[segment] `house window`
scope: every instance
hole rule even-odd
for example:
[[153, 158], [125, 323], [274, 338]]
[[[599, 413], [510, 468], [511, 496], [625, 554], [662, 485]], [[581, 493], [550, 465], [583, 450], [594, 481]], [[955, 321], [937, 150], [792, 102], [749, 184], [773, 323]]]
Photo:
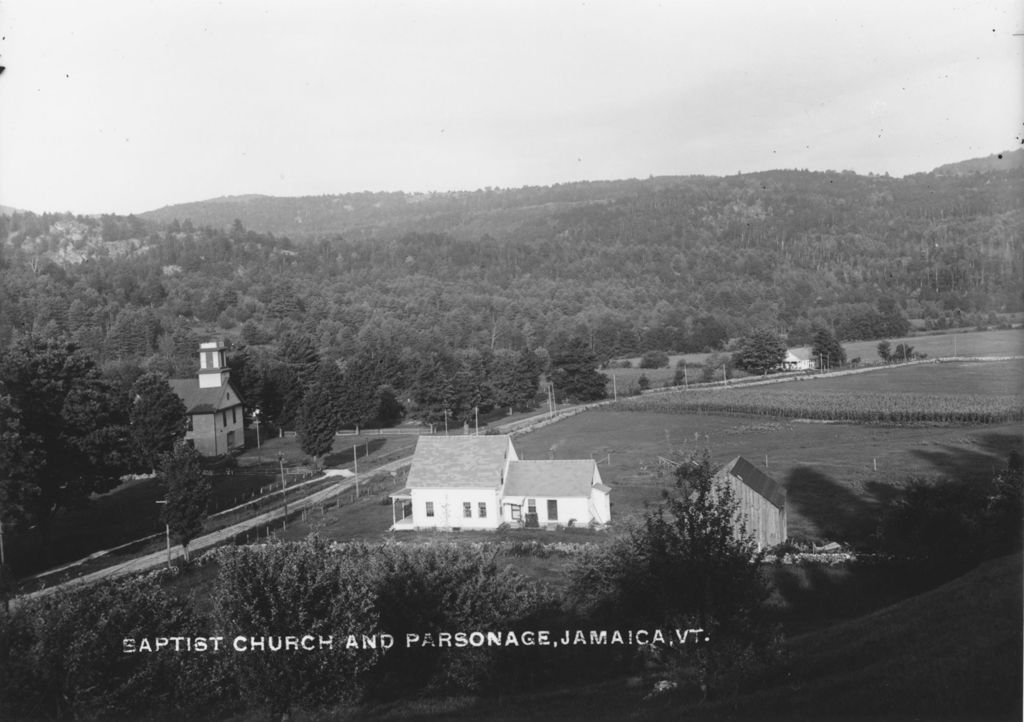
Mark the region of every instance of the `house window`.
[[222, 426], [226, 427], [227, 426], [226, 415], [226, 411], [222, 411]]
[[229, 431], [226, 438], [228, 448], [231, 448], [235, 446], [235, 431]]
[[193, 416], [189, 415], [187, 418], [187, 432], [194, 432], [194, 421]]
[[479, 502], [478, 507], [479, 518], [487, 518], [487, 507], [486, 502]]
[[237, 423], [236, 414], [236, 409], [234, 406], [232, 409], [232, 424], [233, 424]]
[[431, 501], [426, 501], [426, 517], [434, 517], [434, 503]]
[[557, 500], [547, 500], [547, 516], [549, 520], [558, 520]]
[[537, 514], [536, 507], [536, 499], [527, 499], [527, 514]]
[[510, 511], [512, 520], [517, 521], [521, 520], [521, 505], [510, 505]]
[[465, 518], [471, 518], [472, 514], [472, 507], [471, 502], [463, 502], [463, 514]]

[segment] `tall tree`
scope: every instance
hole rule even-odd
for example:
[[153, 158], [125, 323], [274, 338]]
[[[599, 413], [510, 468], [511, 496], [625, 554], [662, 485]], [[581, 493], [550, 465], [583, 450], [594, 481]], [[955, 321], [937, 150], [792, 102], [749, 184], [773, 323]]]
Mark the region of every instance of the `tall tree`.
[[786, 358], [786, 346], [782, 339], [772, 331], [766, 330], [759, 330], [740, 340], [739, 346], [733, 357], [735, 366], [754, 373], [766, 374], [770, 370], [779, 367]]
[[711, 643], [672, 648], [684, 659], [677, 669], [696, 671], [696, 681], [709, 696], [724, 674], [773, 648], [774, 628], [766, 622], [763, 606], [768, 590], [760, 568], [763, 555], [746, 532], [738, 501], [728, 484], [716, 483], [707, 451], [678, 467], [675, 492], [669, 495], [665, 505], [646, 513], [640, 526], [595, 555], [583, 558], [571, 569], [571, 596], [589, 608], [596, 620], [627, 619], [634, 625], [661, 625], [678, 629], [699, 628]]
[[324, 364], [316, 380], [306, 393], [300, 406], [297, 424], [297, 430], [302, 450], [314, 458], [314, 466], [318, 466], [319, 458], [330, 452], [337, 432], [341, 425], [341, 411], [339, 405], [339, 396], [343, 379], [335, 364]]
[[163, 508], [162, 517], [176, 541], [181, 544], [185, 560], [189, 559], [189, 543], [202, 533], [203, 525], [207, 515], [211, 494], [210, 480], [203, 473], [198, 452], [183, 443], [177, 443], [172, 451], [162, 455], [159, 464], [159, 472], [166, 491], [166, 503]]
[[812, 341], [811, 353], [812, 359], [817, 360], [820, 368], [834, 368], [843, 365], [846, 361], [846, 352], [835, 336], [829, 329], [820, 328], [815, 331]]
[[43, 526], [58, 508], [84, 504], [91, 494], [108, 491], [119, 484], [121, 476], [129, 469], [132, 449], [128, 421], [128, 399], [117, 392], [102, 376], [93, 361], [67, 340], [27, 336], [20, 339], [0, 357], [0, 386], [8, 397], [7, 406], [8, 426], [15, 422], [19, 429], [19, 458], [33, 458], [33, 464], [21, 467], [15, 480], [8, 476], [2, 482], [8, 485], [15, 483], [21, 489], [26, 513]]
[[174, 449], [175, 444], [184, 438], [187, 424], [187, 410], [183, 402], [174, 392], [165, 378], [156, 373], [146, 373], [135, 382], [131, 392], [132, 404], [128, 419], [139, 460], [153, 470], [157, 466], [161, 455]]
[[597, 370], [597, 360], [586, 341], [575, 336], [551, 357], [551, 380], [557, 393], [571, 402], [586, 402], [601, 399], [606, 396], [607, 378]]

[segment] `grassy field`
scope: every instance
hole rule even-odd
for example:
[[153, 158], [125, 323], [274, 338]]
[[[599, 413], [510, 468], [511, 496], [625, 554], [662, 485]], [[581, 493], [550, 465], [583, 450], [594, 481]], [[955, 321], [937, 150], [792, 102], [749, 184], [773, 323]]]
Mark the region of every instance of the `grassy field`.
[[[927, 354], [931, 358], [958, 356], [967, 357], [1024, 355], [1024, 329], [1017, 329], [982, 331], [963, 331], [955, 333], [925, 334], [888, 339], [894, 349], [900, 343], [909, 344], [918, 352]], [[880, 360], [877, 354], [878, 340], [866, 341], [843, 342], [849, 360], [859, 357], [866, 363]], [[809, 350], [808, 346], [801, 350]]]
[[659, 501], [662, 489], [673, 483], [671, 475], [660, 466], [657, 459], [709, 448], [716, 465], [741, 454], [763, 469], [767, 458], [767, 472], [788, 488], [788, 534], [856, 543], [865, 541], [874, 532], [879, 505], [892, 497], [894, 490], [913, 477], [983, 477], [1004, 466], [1009, 451], [1022, 448], [1022, 431], [1017, 424], [995, 425], [978, 428], [881, 428], [862, 425], [804, 423], [742, 416], [686, 415], [607, 411], [584, 413], [517, 439], [516, 448], [528, 459], [596, 458], [604, 481], [612, 487], [612, 521], [619, 523], [639, 517], [645, 505]]
[[[901, 343], [909, 344], [918, 352], [926, 354], [930, 358], [1024, 355], [1024, 329], [1019, 328], [1007, 330], [981, 331], [965, 331], [937, 334], [919, 335], [890, 339], [893, 348]], [[640, 375], [646, 375], [653, 389], [664, 386], [672, 381], [677, 363], [684, 358], [688, 365], [688, 378], [691, 383], [700, 380], [701, 365], [710, 354], [671, 354], [668, 368], [657, 369], [639, 369], [640, 357], [629, 358], [632, 368], [607, 369], [603, 371], [609, 378], [609, 393], [611, 393], [611, 375], [615, 375], [620, 395], [626, 395], [636, 385]], [[842, 344], [849, 360], [860, 357], [863, 363], [880, 362], [877, 352], [878, 340], [846, 342]], [[795, 352], [809, 352], [809, 347], [796, 347]]]
[[918, 393], [936, 395], [1014, 396], [1024, 398], [1024, 360], [981, 362], [945, 362], [933, 364], [902, 366], [895, 365], [866, 373], [841, 376], [818, 375], [805, 377], [797, 381], [759, 386], [759, 390], [769, 393], [788, 393], [792, 391], [828, 393]]

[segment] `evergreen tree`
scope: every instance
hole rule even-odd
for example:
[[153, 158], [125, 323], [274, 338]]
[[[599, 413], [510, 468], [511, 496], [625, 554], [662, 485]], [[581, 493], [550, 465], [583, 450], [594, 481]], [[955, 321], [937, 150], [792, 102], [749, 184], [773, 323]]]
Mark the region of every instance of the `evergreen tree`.
[[819, 362], [819, 368], [836, 368], [846, 363], [846, 352], [832, 332], [824, 328], [819, 328], [814, 334], [812, 342], [811, 353], [812, 360]]
[[132, 404], [129, 416], [131, 431], [139, 459], [151, 469], [155, 468], [162, 454], [172, 451], [176, 443], [184, 438], [187, 422], [187, 410], [183, 402], [174, 392], [164, 377], [154, 373], [146, 373], [133, 384], [131, 392]]
[[571, 402], [587, 402], [601, 399], [606, 396], [607, 378], [597, 370], [597, 358], [583, 339], [576, 337], [569, 340], [551, 359], [551, 380], [557, 393]]
[[303, 452], [312, 456], [316, 468], [320, 457], [330, 452], [337, 432], [341, 425], [341, 411], [339, 405], [339, 397], [343, 380], [340, 372], [334, 364], [324, 364], [316, 380], [306, 393], [299, 411], [297, 423], [297, 431]]

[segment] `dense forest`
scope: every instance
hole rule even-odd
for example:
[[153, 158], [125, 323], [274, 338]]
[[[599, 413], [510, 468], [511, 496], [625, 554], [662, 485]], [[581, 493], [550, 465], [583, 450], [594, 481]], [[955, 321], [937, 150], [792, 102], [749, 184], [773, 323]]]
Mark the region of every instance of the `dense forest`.
[[717, 349], [756, 329], [770, 329], [794, 344], [808, 343], [816, 329], [826, 328], [843, 340], [882, 338], [906, 333], [910, 319], [924, 319], [932, 327], [990, 324], [1024, 307], [1024, 174], [1016, 151], [1008, 168], [991, 164], [954, 166], [902, 178], [841, 172], [777, 171], [722, 177], [670, 177], [430, 194], [372, 193], [300, 198], [238, 197], [177, 206], [135, 216], [14, 213], [0, 216], [0, 348], [7, 348], [19, 334], [67, 335], [102, 365], [131, 364], [170, 374], [190, 372], [198, 339], [219, 336], [257, 356], [262, 348], [279, 360], [282, 339], [303, 336], [322, 358], [375, 364], [375, 381], [407, 391], [422, 358], [443, 365], [485, 353], [484, 362], [529, 351], [543, 361], [575, 339], [583, 339], [599, 361], [649, 350], [700, 351]]

